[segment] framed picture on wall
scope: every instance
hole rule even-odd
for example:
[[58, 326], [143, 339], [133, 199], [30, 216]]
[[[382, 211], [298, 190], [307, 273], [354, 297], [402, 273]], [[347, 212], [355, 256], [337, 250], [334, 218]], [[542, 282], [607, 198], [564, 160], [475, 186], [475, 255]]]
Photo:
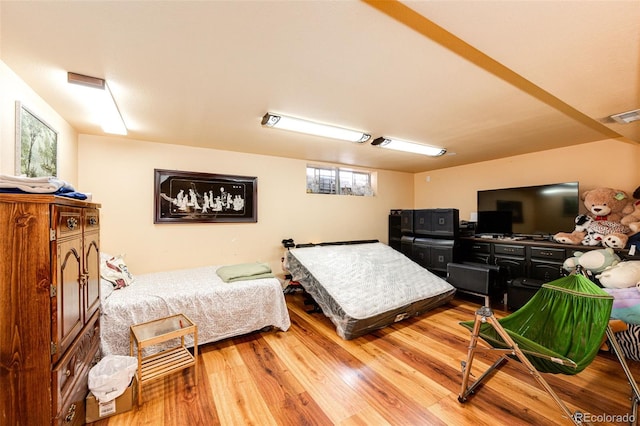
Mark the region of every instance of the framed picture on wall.
[[257, 177], [251, 177], [170, 170], [154, 169], [155, 192], [155, 208], [154, 223], [183, 223], [206, 222], [257, 222]]
[[57, 142], [58, 134], [54, 129], [28, 109], [20, 102], [16, 101], [15, 115], [16, 119], [16, 150], [15, 171], [16, 175], [23, 175], [29, 177], [38, 177], [57, 176]]

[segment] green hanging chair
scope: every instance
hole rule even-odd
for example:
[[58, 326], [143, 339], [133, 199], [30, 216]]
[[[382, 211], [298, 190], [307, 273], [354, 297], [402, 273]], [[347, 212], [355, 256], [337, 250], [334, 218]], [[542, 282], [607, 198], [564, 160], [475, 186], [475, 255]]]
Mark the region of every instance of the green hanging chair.
[[[539, 372], [570, 374], [578, 374], [592, 362], [602, 344], [612, 309], [613, 297], [582, 275], [570, 275], [546, 284], [519, 310], [498, 321]], [[490, 323], [483, 323], [480, 327], [480, 337], [495, 348], [508, 348], [509, 346]], [[472, 330], [475, 321], [467, 321], [460, 324]]]
[[[640, 389], [632, 375], [612, 330], [608, 325], [614, 298], [581, 274], [573, 274], [546, 284], [519, 310], [501, 319], [497, 319], [490, 308], [485, 306], [476, 311], [475, 320], [459, 323], [471, 331], [467, 360], [462, 362], [462, 385], [458, 399], [462, 404], [497, 369], [510, 359], [516, 359], [524, 366], [553, 399], [566, 417], [580, 426], [584, 417], [579, 411], [572, 412], [539, 373], [558, 373], [572, 375], [579, 373], [591, 363], [596, 356], [606, 336], [624, 371], [633, 393], [631, 410], [633, 420], [637, 419]], [[477, 351], [491, 351], [501, 354], [500, 358], [471, 383], [473, 360]], [[477, 346], [480, 339], [485, 341], [489, 347]]]

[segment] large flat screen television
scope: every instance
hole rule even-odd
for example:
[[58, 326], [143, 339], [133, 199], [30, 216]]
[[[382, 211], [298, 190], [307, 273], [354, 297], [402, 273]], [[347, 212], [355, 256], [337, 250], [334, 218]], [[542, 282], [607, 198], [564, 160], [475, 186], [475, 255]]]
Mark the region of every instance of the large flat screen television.
[[[575, 219], [578, 214], [580, 200], [578, 182], [561, 183], [522, 187], [481, 190], [477, 191], [477, 200], [478, 222], [476, 228], [476, 234], [509, 234], [508, 229], [512, 235], [537, 236], [542, 236], [546, 237], [562, 231], [571, 232], [575, 226]], [[485, 213], [488, 212], [511, 212], [511, 224], [505, 223], [509, 218], [502, 213]]]

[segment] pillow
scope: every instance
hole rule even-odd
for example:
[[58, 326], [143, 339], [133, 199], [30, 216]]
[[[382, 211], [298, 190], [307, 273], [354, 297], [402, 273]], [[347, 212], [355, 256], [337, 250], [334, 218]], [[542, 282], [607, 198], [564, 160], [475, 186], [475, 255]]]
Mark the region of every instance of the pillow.
[[102, 278], [112, 283], [113, 287], [116, 289], [121, 289], [131, 284], [134, 280], [134, 278], [128, 270], [126, 263], [124, 262], [123, 255], [119, 255], [117, 256], [113, 256], [109, 258], [101, 256], [100, 274]]
[[100, 282], [100, 297], [102, 302], [104, 303], [104, 301], [112, 294], [115, 289], [113, 284], [109, 281], [101, 277]]

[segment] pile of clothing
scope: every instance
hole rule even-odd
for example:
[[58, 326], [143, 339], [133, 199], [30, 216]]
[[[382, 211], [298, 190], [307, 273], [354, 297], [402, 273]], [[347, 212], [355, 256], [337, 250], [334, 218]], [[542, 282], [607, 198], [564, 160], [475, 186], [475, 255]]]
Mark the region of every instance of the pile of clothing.
[[23, 194], [30, 193], [54, 195], [62, 196], [82, 200], [86, 200], [89, 198], [87, 194], [76, 191], [74, 187], [64, 180], [53, 177], [29, 177], [4, 175], [0, 174], [0, 193], [19, 193]]

